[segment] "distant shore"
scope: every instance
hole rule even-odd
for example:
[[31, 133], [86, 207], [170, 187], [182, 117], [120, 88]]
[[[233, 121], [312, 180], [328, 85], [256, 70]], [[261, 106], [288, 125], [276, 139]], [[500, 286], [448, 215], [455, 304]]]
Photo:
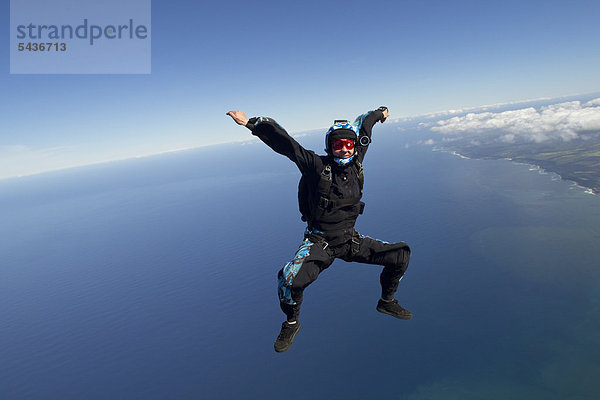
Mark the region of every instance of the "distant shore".
[[572, 182], [578, 187], [582, 189], [585, 193], [595, 195], [600, 192], [600, 171], [585, 171], [588, 173], [582, 173], [577, 167], [581, 167], [580, 163], [565, 164], [561, 166], [556, 163], [546, 162], [540, 157], [532, 157], [530, 158], [519, 155], [514, 155], [511, 157], [495, 155], [490, 154], [486, 155], [481, 152], [473, 152], [478, 154], [466, 154], [465, 150], [458, 151], [453, 149], [443, 148], [435, 148], [434, 151], [438, 151], [447, 152], [463, 159], [500, 159], [517, 163], [531, 166], [537, 169], [541, 172], [550, 172], [556, 174], [559, 179]]

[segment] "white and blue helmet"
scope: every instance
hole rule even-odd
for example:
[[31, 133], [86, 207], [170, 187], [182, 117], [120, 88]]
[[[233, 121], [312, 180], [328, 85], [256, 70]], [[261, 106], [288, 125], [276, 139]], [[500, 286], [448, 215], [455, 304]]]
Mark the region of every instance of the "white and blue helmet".
[[327, 130], [325, 140], [325, 151], [331, 155], [331, 141], [334, 139], [351, 139], [356, 143], [358, 137], [357, 133], [358, 131], [357, 127], [351, 124], [347, 121], [340, 121], [336, 120], [332, 126]]

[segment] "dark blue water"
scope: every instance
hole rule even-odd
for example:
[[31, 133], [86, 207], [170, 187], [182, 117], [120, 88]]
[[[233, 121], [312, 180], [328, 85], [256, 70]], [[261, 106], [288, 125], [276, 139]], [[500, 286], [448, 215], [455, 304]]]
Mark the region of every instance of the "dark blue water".
[[[404, 240], [412, 246], [414, 256], [396, 297], [415, 314], [412, 321], [400, 321], [374, 311], [379, 294], [378, 267], [336, 261], [305, 293], [301, 330], [289, 352], [277, 355], [272, 348], [283, 318], [278, 306], [275, 274], [294, 254], [304, 232], [295, 201], [299, 174], [293, 164], [259, 143], [216, 147], [0, 181], [0, 399], [261, 399], [279, 396], [290, 399], [352, 399], [375, 398], [430, 399], [596, 399], [600, 394], [600, 269], [600, 200], [571, 184], [506, 161], [467, 160], [422, 148], [398, 149], [391, 130], [381, 132], [366, 157], [365, 214], [359, 218], [358, 229], [365, 234], [390, 241]], [[321, 138], [301, 138], [308, 147], [321, 149]]]

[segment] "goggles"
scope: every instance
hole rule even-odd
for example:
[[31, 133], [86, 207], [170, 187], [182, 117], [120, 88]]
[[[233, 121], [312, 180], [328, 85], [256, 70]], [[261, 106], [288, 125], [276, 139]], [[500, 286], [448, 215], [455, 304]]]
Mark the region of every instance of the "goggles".
[[354, 141], [350, 139], [334, 139], [332, 142], [332, 149], [336, 151], [340, 151], [344, 148], [345, 148], [349, 151], [351, 151], [354, 147]]

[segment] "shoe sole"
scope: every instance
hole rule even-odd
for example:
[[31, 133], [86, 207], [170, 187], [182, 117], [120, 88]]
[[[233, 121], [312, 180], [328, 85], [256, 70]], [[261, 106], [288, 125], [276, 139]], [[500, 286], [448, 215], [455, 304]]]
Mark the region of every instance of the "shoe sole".
[[408, 316], [400, 316], [396, 314], [390, 312], [384, 309], [380, 309], [378, 306], [376, 309], [378, 312], [386, 314], [394, 317], [400, 319], [405, 320], [409, 320], [412, 318], [412, 314], [411, 314]]
[[291, 338], [289, 345], [287, 347], [277, 350], [279, 349], [275, 348], [275, 351], [279, 353], [285, 352], [286, 351], [290, 349], [293, 343], [293, 341], [295, 337], [300, 330], [301, 326], [298, 327], [298, 328]]

